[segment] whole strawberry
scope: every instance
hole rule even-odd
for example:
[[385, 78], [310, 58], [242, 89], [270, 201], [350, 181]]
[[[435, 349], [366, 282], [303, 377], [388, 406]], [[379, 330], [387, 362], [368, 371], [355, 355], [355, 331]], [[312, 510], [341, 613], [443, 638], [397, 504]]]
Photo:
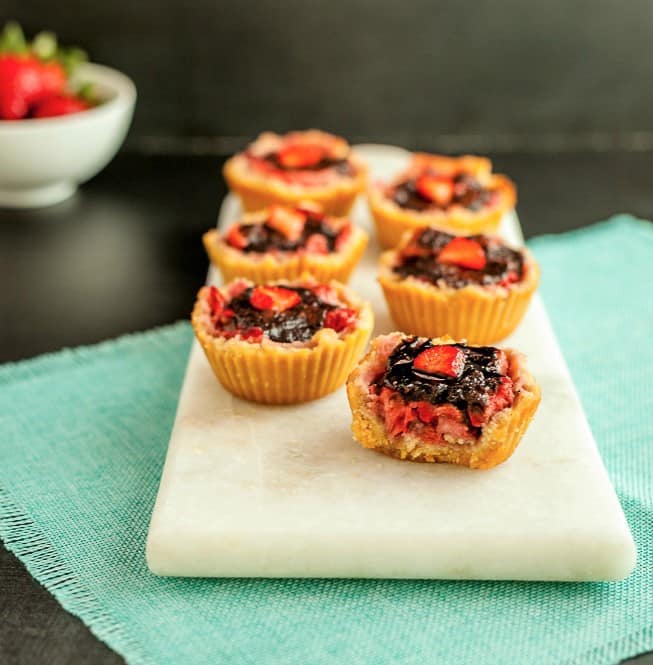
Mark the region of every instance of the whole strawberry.
[[32, 104], [39, 96], [42, 90], [40, 64], [37, 59], [29, 55], [2, 54], [0, 58], [0, 118], [7, 120], [14, 120], [26, 117]]
[[90, 104], [78, 97], [66, 94], [57, 94], [44, 98], [34, 106], [31, 116], [37, 118], [45, 118], [66, 115], [86, 110], [90, 108]]
[[[0, 35], [0, 120], [18, 120], [29, 116], [38, 117], [50, 117], [56, 108], [62, 109], [58, 115], [86, 110], [91, 105], [86, 101], [75, 98], [72, 102], [66, 92], [69, 77], [74, 68], [85, 59], [85, 54], [78, 49], [63, 50], [58, 47], [55, 35], [49, 32], [39, 33], [31, 43], [27, 42], [19, 25], [9, 21]], [[43, 104], [52, 98], [52, 102], [43, 110]], [[59, 98], [65, 96], [66, 102]]]

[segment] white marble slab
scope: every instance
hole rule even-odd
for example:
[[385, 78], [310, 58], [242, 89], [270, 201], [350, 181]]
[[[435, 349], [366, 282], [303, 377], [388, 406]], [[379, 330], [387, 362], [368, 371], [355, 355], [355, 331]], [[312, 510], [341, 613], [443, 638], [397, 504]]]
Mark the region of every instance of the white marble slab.
[[[266, 407], [244, 402], [225, 392], [214, 378], [197, 343], [193, 347], [147, 541], [147, 562], [154, 574], [182, 576], [345, 577], [559, 580], [612, 580], [627, 576], [634, 566], [635, 550], [629, 529], [608, 478], [541, 301], [537, 296], [519, 329], [506, 343], [527, 352], [532, 370], [542, 386], [543, 400], [533, 423], [512, 458], [492, 471], [476, 471], [448, 466], [400, 462], [362, 448], [351, 439], [349, 410], [344, 390], [315, 402], [295, 407]], [[373, 241], [352, 282], [353, 288], [372, 301], [377, 315], [377, 333], [392, 329], [375, 276], [376, 245]], [[372, 163], [375, 178], [393, 172], [406, 156], [402, 150], [367, 145], [363, 150]], [[516, 215], [504, 220], [502, 233], [516, 243], [522, 238]], [[238, 214], [237, 203], [228, 197], [219, 217], [225, 222]], [[358, 222], [370, 226], [363, 204], [354, 211]]]

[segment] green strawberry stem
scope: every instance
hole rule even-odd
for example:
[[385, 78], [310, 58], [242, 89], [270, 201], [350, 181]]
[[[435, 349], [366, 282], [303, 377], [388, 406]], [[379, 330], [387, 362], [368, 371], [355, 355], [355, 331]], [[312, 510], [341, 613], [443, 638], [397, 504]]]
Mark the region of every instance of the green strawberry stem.
[[47, 31], [42, 31], [36, 35], [32, 41], [31, 48], [33, 53], [40, 59], [44, 61], [53, 59], [56, 57], [58, 49], [56, 36], [53, 32]]
[[64, 48], [59, 46], [56, 35], [50, 31], [42, 31], [35, 36], [31, 43], [27, 42], [20, 24], [14, 21], [8, 21], [0, 34], [0, 54], [7, 53], [25, 55], [32, 54], [44, 62], [58, 62], [63, 68], [69, 78], [80, 64], [88, 60], [87, 53], [78, 47]]
[[98, 97], [96, 93], [94, 84], [90, 82], [85, 82], [81, 84], [76, 93], [76, 96], [91, 106], [95, 106], [99, 104]]
[[58, 48], [56, 54], [56, 59], [62, 66], [68, 76], [71, 76], [75, 69], [81, 64], [87, 61], [88, 57], [85, 51], [79, 48], [74, 47], [72, 48]]
[[28, 53], [28, 46], [21, 27], [16, 21], [8, 21], [5, 25], [0, 37], [0, 53], [6, 53], [4, 52], [23, 54]]

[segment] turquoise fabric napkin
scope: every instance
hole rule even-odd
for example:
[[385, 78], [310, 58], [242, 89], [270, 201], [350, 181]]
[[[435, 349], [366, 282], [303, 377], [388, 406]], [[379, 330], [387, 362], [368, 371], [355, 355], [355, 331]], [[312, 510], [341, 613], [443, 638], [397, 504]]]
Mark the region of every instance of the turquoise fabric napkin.
[[538, 583], [368, 580], [162, 579], [149, 574], [144, 559], [144, 545], [192, 334], [186, 323], [81, 349], [71, 350], [0, 368], [0, 537], [65, 608], [81, 617], [93, 632], [135, 665], [189, 665], [209, 663], [327, 665], [359, 664], [492, 663], [609, 663], [653, 648], [653, 368], [652, 225], [625, 215], [581, 231], [537, 239], [530, 244], [543, 267], [542, 292], [600, 448], [637, 542], [639, 561], [633, 576], [620, 583]]

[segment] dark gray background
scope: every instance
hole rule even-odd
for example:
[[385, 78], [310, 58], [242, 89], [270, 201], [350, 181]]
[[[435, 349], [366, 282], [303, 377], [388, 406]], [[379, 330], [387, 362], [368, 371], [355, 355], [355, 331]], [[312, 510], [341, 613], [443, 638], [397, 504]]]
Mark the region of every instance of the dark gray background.
[[[410, 148], [425, 144], [450, 150], [505, 150], [538, 147], [554, 150], [571, 146], [605, 149], [615, 145], [641, 149], [653, 145], [653, 58], [649, 56], [653, 32], [653, 4], [648, 0], [609, 1], [583, 0], [441, 2], [382, 0], [248, 0], [163, 0], [92, 2], [85, 0], [2, 0], [2, 15], [17, 18], [30, 33], [45, 26], [55, 29], [66, 43], [84, 46], [99, 63], [111, 64], [133, 76], [140, 94], [130, 145], [156, 151], [205, 150], [227, 153], [264, 127], [278, 130], [317, 126], [360, 140], [374, 139], [401, 143]], [[211, 141], [178, 142], [187, 137], [210, 137]]]

